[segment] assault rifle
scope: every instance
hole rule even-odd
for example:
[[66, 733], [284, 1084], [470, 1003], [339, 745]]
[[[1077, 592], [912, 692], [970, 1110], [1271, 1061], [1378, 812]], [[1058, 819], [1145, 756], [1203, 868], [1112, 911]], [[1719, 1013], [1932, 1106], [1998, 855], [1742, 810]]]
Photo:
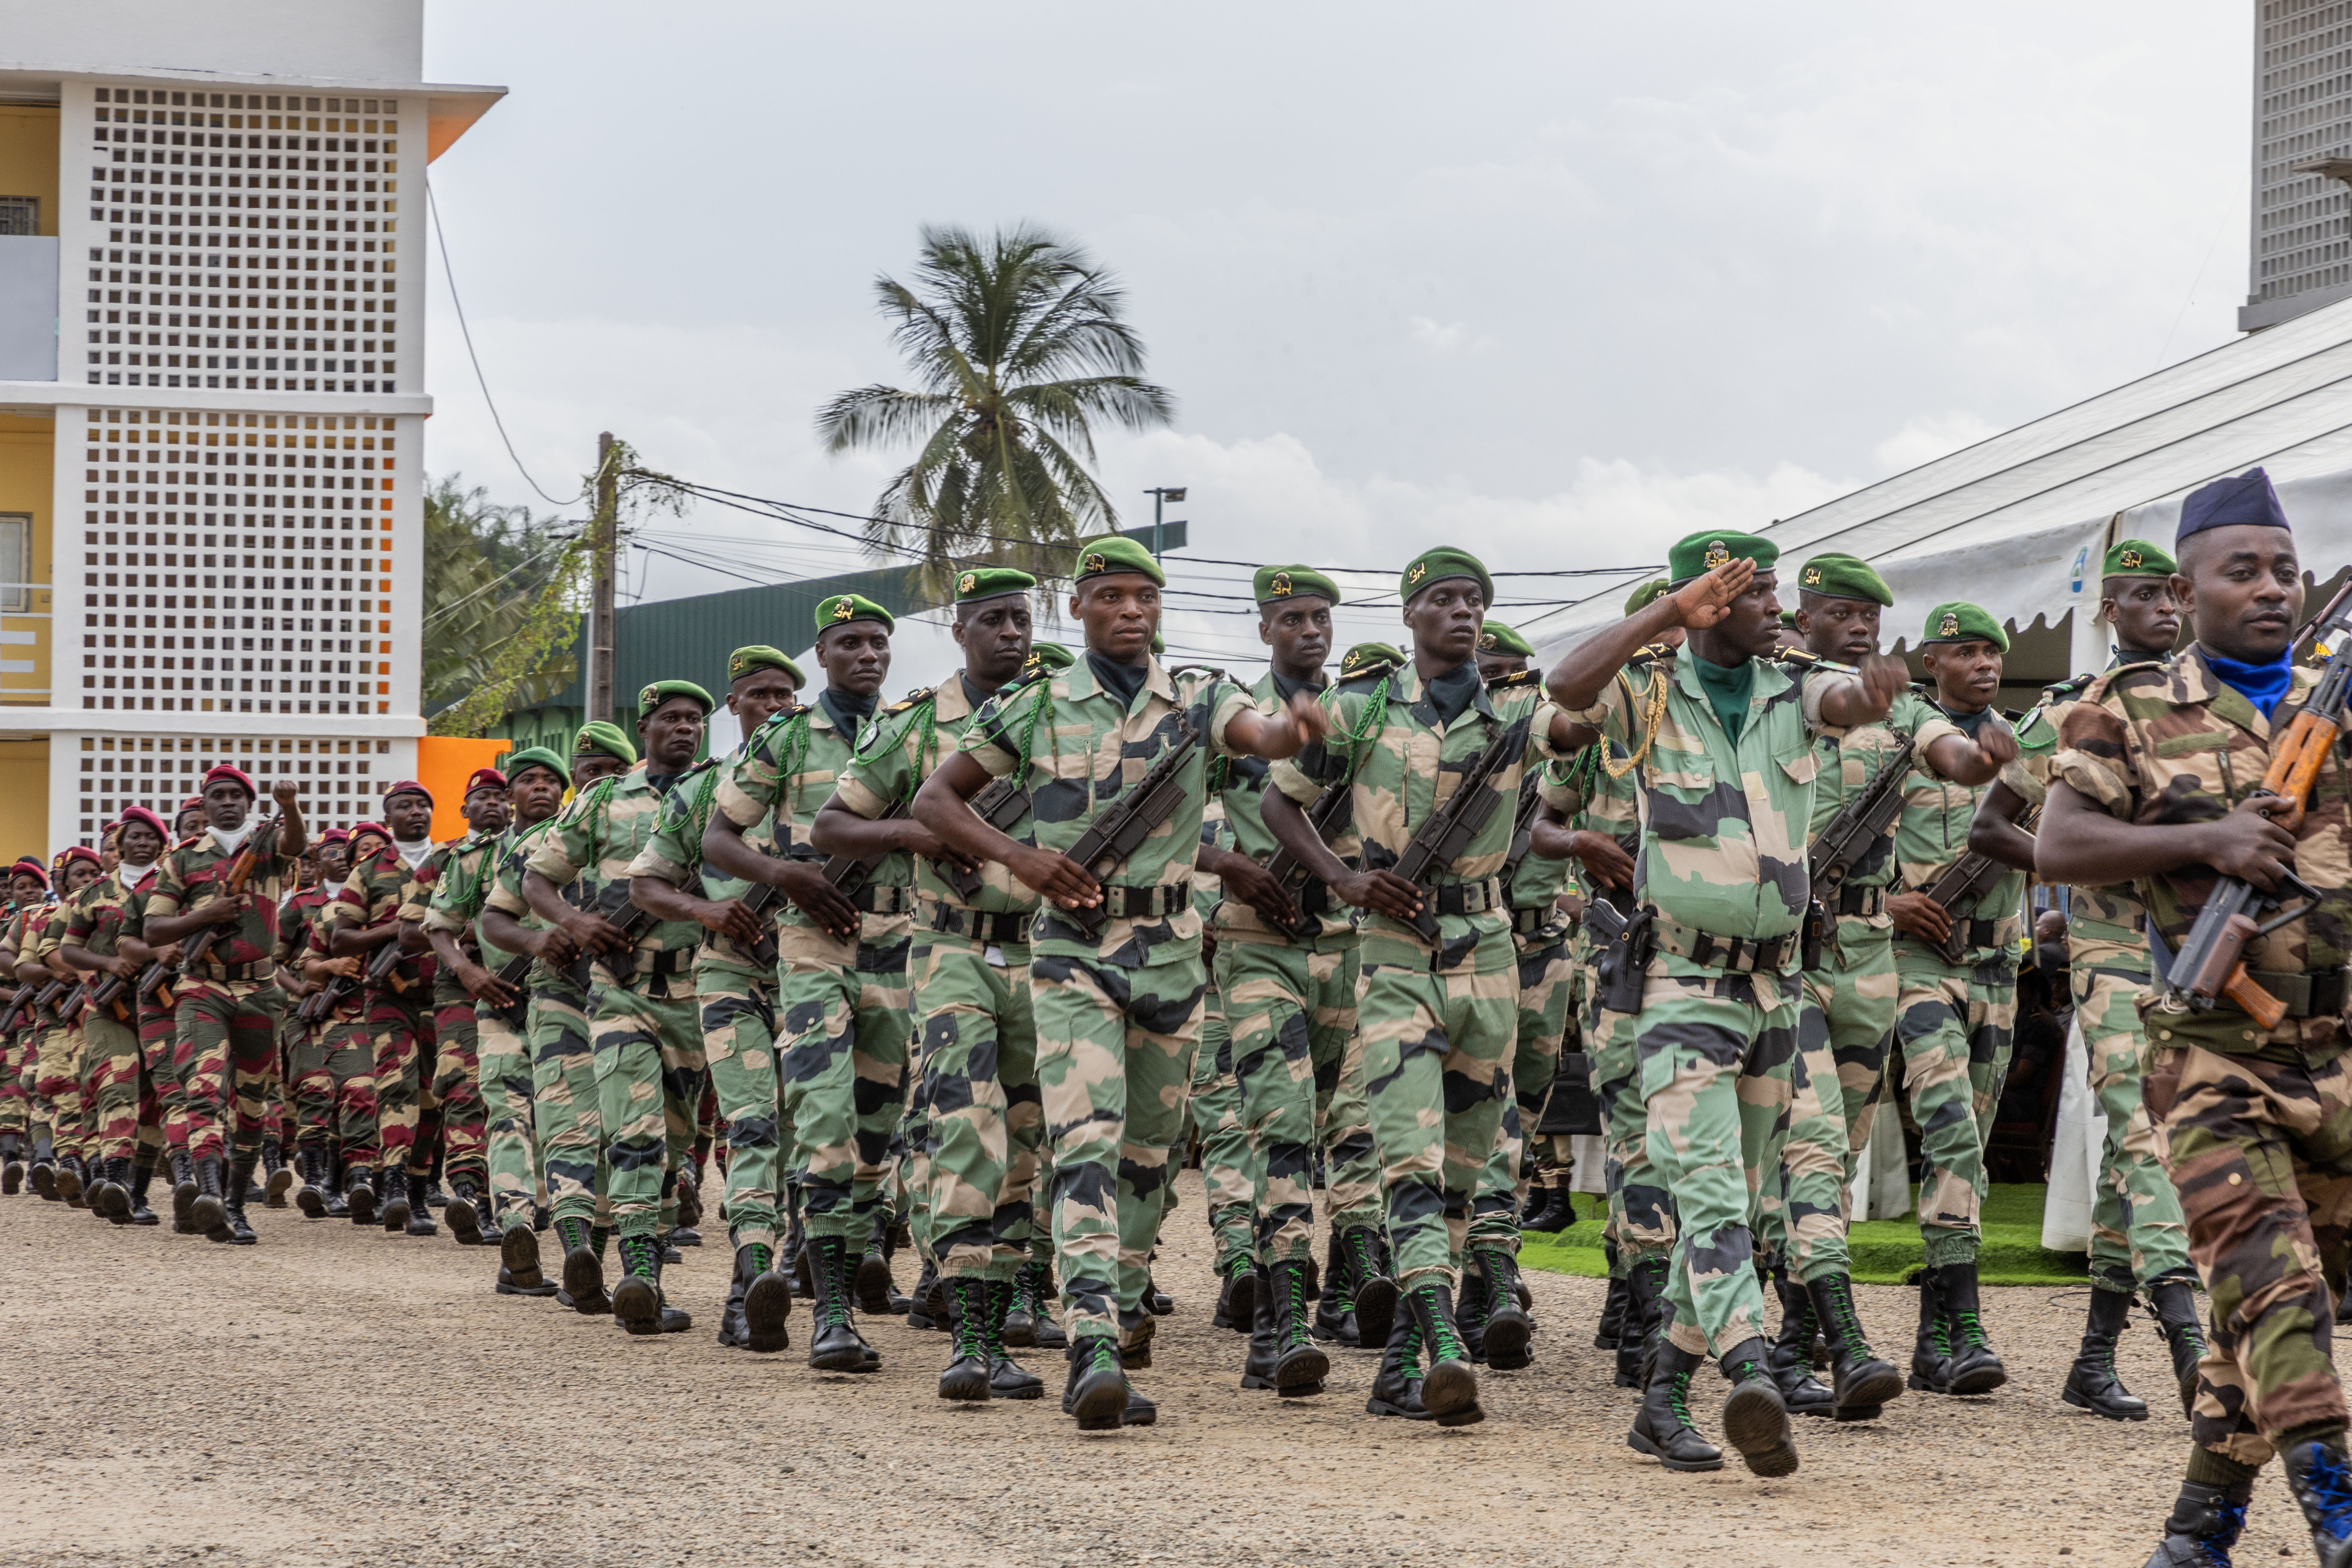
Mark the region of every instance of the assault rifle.
[[360, 994], [364, 986], [387, 987], [399, 994], [407, 987], [394, 972], [404, 956], [397, 934], [392, 940], [382, 944], [372, 953], [363, 978], [338, 974], [331, 977], [320, 990], [307, 997], [297, 1014], [298, 1021], [313, 1026], [331, 1016], [343, 1004]]
[[514, 1001], [495, 1008], [496, 1014], [519, 1031], [526, 1026], [528, 1015], [527, 976], [534, 961], [529, 953], [514, 956], [496, 973], [496, 977], [514, 993]]
[[[2302, 900], [2290, 908], [2277, 893], [2262, 890], [2239, 877], [2219, 878], [2164, 976], [2165, 1001], [2175, 1012], [2184, 1006], [2205, 1012], [2225, 998], [2266, 1031], [2277, 1026], [2287, 1014], [2287, 1005], [2253, 979], [2242, 959], [2246, 943], [2307, 915], [2322, 901], [2320, 893], [2290, 869], [2281, 880]], [[2273, 797], [2277, 805], [2257, 807], [2264, 816], [2291, 832], [2301, 823], [2322, 768], [2345, 728], [2347, 691], [2352, 689], [2352, 616], [2345, 610], [2352, 584], [2347, 584], [2305, 630], [2326, 658], [2319, 680], [2282, 733], [2254, 798]]]
[[[866, 857], [838, 854], [828, 857], [822, 864], [821, 874], [845, 899], [853, 899], [864, 887], [874, 871], [889, 852]], [[910, 802], [903, 797], [877, 821], [902, 820], [908, 817]]]
[[1425, 819], [1391, 868], [1392, 874], [1421, 888], [1427, 894], [1421, 913], [1408, 922], [1432, 942], [1440, 932], [1433, 879], [1465, 851], [1498, 807], [1501, 796], [1487, 785], [1496, 773], [1518, 758], [1527, 742], [1528, 721], [1523, 719], [1504, 730], [1473, 762], [1446, 802]]
[[[253, 877], [267, 860], [274, 858], [280, 823], [278, 816], [273, 813], [265, 815], [236, 852], [220, 883], [219, 898], [233, 900], [244, 896]], [[182, 969], [186, 970], [205, 960], [221, 934], [222, 927], [209, 923], [184, 939], [182, 944]], [[148, 994], [142, 975], [142, 995]]]
[[86, 979], [77, 984], [58, 1008], [59, 1024], [69, 1026], [76, 1022], [89, 999], [90, 988], [89, 982]]
[[[1097, 816], [1065, 855], [1099, 879], [1126, 861], [1153, 831], [1168, 820], [1183, 796], [1180, 773], [1200, 745], [1199, 735], [1180, 712], [1175, 718], [1181, 738], [1157, 759], [1139, 780]], [[1055, 910], [1055, 917], [1076, 926], [1090, 939], [1098, 937], [1108, 918], [1107, 903], [1096, 907]]]
[[[1321, 931], [1320, 917], [1304, 910], [1307, 889], [1324, 885], [1286, 848], [1279, 848], [1267, 863], [1266, 870], [1290, 901], [1297, 918], [1286, 932], [1295, 940], [1310, 940]], [[1306, 813], [1310, 826], [1327, 846], [1345, 833], [1352, 821], [1353, 781], [1342, 779], [1327, 786]]]
[[[1030, 812], [1032, 805], [1030, 795], [1010, 775], [992, 780], [971, 798], [967, 805], [985, 825], [1007, 834]], [[943, 878], [960, 897], [968, 903], [981, 893], [984, 884], [982, 872], [977, 868], [967, 870], [950, 858], [936, 862]]]
[[1808, 852], [1811, 867], [1811, 896], [1827, 906], [1835, 902], [1853, 867], [1884, 837], [1900, 813], [1903, 801], [1902, 783], [1909, 772], [1917, 743], [1916, 735], [1906, 735], [1857, 795], [1845, 803], [1812, 841]]
[[[1975, 905], [2011, 868], [1985, 855], [1972, 852], [1962, 857], [1925, 890], [1927, 897], [1949, 915], [1955, 910]], [[1959, 963], [1966, 951], [1962, 921], [1955, 919], [1940, 951], [1948, 963]], [[2042, 808], [2035, 805], [2022, 813], [2014, 825], [2021, 831], [2031, 831]]]
[[[635, 976], [634, 949], [639, 931], [652, 917], [629, 899], [629, 879], [620, 878], [604, 885], [590, 909], [618, 929], [625, 939], [622, 947], [603, 955], [605, 965], [616, 982], [625, 984]], [[572, 983], [584, 992], [592, 985], [591, 966], [594, 954], [583, 951], [565, 973]]]

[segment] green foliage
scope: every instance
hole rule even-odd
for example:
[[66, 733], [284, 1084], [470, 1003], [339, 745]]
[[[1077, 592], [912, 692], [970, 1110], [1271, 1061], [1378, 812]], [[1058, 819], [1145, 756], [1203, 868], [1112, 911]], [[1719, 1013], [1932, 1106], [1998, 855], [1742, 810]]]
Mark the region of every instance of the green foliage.
[[425, 497], [424, 704], [436, 734], [481, 734], [510, 708], [532, 706], [572, 681], [576, 667], [570, 647], [577, 631], [576, 585], [585, 556], [574, 533], [551, 519], [534, 519], [526, 508], [492, 505], [481, 488], [467, 489], [451, 475], [432, 483]]
[[923, 588], [944, 603], [961, 566], [983, 563], [1016, 565], [1050, 584], [1069, 577], [1069, 552], [1039, 548], [1115, 527], [1116, 510], [1092, 475], [1092, 421], [1103, 418], [1135, 431], [1170, 424], [1174, 402], [1167, 390], [1140, 379], [1145, 358], [1140, 338], [1121, 317], [1124, 291], [1081, 248], [1024, 225], [983, 241], [961, 227], [926, 227], [911, 287], [884, 275], [877, 279], [877, 300], [918, 380], [915, 391], [875, 384], [840, 394], [818, 411], [817, 432], [831, 452], [916, 445], [915, 459], [891, 480], [876, 504], [871, 542], [920, 553]]

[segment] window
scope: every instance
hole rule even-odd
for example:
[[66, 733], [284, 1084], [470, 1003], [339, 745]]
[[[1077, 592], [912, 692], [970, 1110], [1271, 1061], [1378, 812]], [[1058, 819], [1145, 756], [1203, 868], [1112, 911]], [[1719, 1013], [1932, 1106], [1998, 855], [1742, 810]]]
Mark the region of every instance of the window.
[[23, 513], [0, 513], [0, 612], [21, 614], [29, 610], [29, 550], [32, 519]]
[[39, 232], [38, 197], [0, 195], [0, 236], [37, 236]]

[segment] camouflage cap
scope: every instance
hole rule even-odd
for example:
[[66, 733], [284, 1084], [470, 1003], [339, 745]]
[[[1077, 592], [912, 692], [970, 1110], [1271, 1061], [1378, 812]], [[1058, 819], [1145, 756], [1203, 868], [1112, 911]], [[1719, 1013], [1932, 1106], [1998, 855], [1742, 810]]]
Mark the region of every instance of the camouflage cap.
[[1281, 566], [1261, 566], [1253, 575], [1251, 595], [1262, 608], [1295, 596], [1318, 595], [1335, 606], [1341, 603], [1341, 596], [1334, 582], [1323, 574], [1301, 565]]
[[1797, 585], [1801, 592], [1830, 597], [1876, 603], [1882, 606], [1892, 606], [1895, 598], [1890, 587], [1874, 569], [1856, 556], [1842, 552], [1829, 552], [1808, 559], [1799, 570]]
[[1480, 562], [1468, 552], [1452, 546], [1437, 546], [1421, 554], [1409, 563], [1400, 576], [1399, 597], [1408, 602], [1420, 593], [1440, 582], [1460, 578], [1475, 581], [1480, 586], [1485, 602], [1491, 605], [1495, 597], [1492, 577]]
[[2135, 539], [2121, 540], [2106, 552], [2102, 565], [2102, 578], [2126, 577], [2153, 577], [2168, 578], [2178, 571], [2178, 563], [2171, 555], [2148, 542]]
[[597, 720], [583, 724], [577, 733], [573, 752], [574, 757], [603, 752], [615, 757], [633, 766], [638, 759], [634, 743], [617, 725], [608, 721]]
[[1778, 546], [1772, 542], [1754, 534], [1733, 531], [1710, 531], [1688, 535], [1670, 548], [1667, 574], [1670, 585], [1677, 585], [1738, 559], [1753, 559], [1758, 572], [1771, 571], [1778, 562]]
[[1660, 577], [1643, 584], [1633, 591], [1625, 603], [1625, 614], [1629, 616], [1646, 607], [1657, 598], [1667, 592], [1670, 586], [1667, 579]]
[[694, 682], [673, 679], [649, 683], [640, 690], [638, 700], [638, 717], [643, 720], [671, 700], [685, 698], [698, 702], [706, 715], [717, 705], [709, 693]]
[[1385, 642], [1369, 641], [1351, 646], [1342, 657], [1339, 668], [1342, 678], [1350, 677], [1365, 669], [1383, 664], [1401, 666], [1406, 662], [1406, 657], [1401, 649]]
[[1074, 582], [1083, 582], [1097, 576], [1124, 574], [1142, 574], [1162, 587], [1166, 581], [1162, 568], [1143, 545], [1132, 539], [1117, 534], [1099, 536], [1080, 542], [1076, 548], [1078, 570], [1074, 574]]
[[861, 620], [877, 621], [887, 631], [895, 631], [895, 618], [887, 609], [863, 595], [853, 593], [831, 596], [820, 602], [815, 610], [814, 620], [820, 636], [835, 626]]
[[570, 783], [570, 771], [561, 757], [550, 748], [533, 746], [509, 753], [506, 758], [506, 773], [510, 783], [518, 778], [524, 770], [533, 767], [542, 768], [553, 773], [568, 786]]
[[1036, 585], [1036, 579], [1029, 574], [1013, 568], [998, 566], [968, 569], [958, 575], [955, 586], [955, 603], [962, 604], [1025, 593]]
[[763, 669], [778, 670], [791, 677], [796, 689], [806, 685], [806, 676], [794, 660], [776, 647], [767, 645], [749, 645], [733, 650], [728, 660], [728, 677], [730, 683]]
[[1478, 653], [1533, 657], [1534, 649], [1522, 635], [1507, 624], [1493, 620], [1484, 621], [1477, 643]]
[[1985, 609], [1966, 601], [1951, 601], [1937, 606], [1927, 614], [1920, 646], [1983, 640], [1990, 643], [2005, 653], [2010, 646], [2008, 636], [1999, 622]]

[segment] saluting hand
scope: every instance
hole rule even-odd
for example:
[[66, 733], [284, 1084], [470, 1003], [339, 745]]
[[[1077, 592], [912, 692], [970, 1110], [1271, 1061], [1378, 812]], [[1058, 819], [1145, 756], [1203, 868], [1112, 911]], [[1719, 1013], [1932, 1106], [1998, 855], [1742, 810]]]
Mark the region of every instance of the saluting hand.
[[1732, 560], [1696, 578], [1671, 596], [1681, 625], [1695, 630], [1716, 626], [1728, 615], [1730, 605], [1748, 590], [1756, 573], [1756, 563], [1750, 557]]

